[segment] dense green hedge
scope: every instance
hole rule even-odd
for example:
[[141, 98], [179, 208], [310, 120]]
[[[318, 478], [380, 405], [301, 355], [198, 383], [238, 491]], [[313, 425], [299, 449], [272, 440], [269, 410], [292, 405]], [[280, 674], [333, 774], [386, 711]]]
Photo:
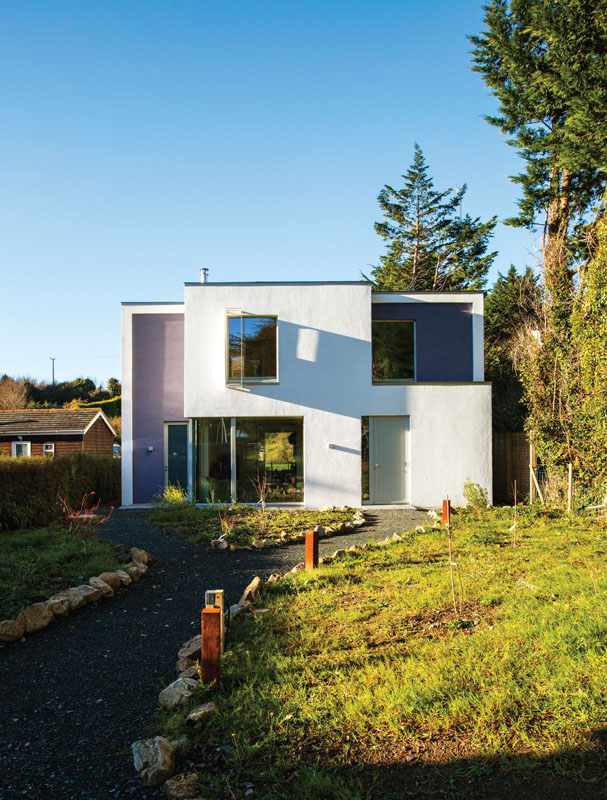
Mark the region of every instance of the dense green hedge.
[[87, 403], [80, 403], [78, 407], [81, 408], [98, 408], [102, 410], [106, 417], [117, 417], [121, 416], [121, 397], [119, 396], [111, 399], [97, 402]]
[[4, 530], [25, 527], [33, 527], [45, 525], [61, 516], [61, 509], [58, 503], [58, 494], [65, 498], [71, 506], [79, 507], [84, 494], [92, 491], [96, 492], [95, 500], [100, 497], [102, 503], [120, 502], [120, 460], [88, 456], [83, 454], [74, 454], [52, 459], [45, 457], [17, 458], [0, 457], [0, 529]]

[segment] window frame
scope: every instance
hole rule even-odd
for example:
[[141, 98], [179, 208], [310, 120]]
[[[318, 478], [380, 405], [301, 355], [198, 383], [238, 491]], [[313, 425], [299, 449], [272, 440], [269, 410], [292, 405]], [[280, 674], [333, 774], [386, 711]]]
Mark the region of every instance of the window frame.
[[[412, 319], [374, 319], [372, 322], [371, 345], [372, 349], [371, 369], [372, 385], [382, 386], [391, 385], [408, 385], [417, 382], [417, 331], [416, 320]], [[387, 379], [382, 379], [378, 380], [373, 377], [373, 323], [389, 323], [391, 322], [407, 322], [413, 325], [413, 378]]]
[[[277, 314], [261, 313], [236, 312], [228, 310], [226, 314], [226, 334], [225, 357], [225, 378], [226, 386], [231, 387], [235, 387], [247, 385], [271, 385], [279, 383], [279, 319]], [[230, 319], [239, 319], [243, 320], [247, 318], [258, 319], [271, 319], [275, 321], [276, 343], [276, 354], [275, 377], [246, 377], [242, 375], [238, 378], [230, 378]], [[244, 363], [242, 372], [244, 372]]]
[[[55, 457], [55, 442], [44, 442], [43, 445], [43, 456], [49, 456]], [[48, 451], [47, 448], [51, 448]]]
[[31, 441], [16, 440], [11, 442], [12, 448], [12, 457], [16, 458], [19, 457], [24, 457], [24, 456], [17, 456], [16, 452], [17, 448], [17, 445], [27, 445], [27, 450], [26, 457], [31, 457]]

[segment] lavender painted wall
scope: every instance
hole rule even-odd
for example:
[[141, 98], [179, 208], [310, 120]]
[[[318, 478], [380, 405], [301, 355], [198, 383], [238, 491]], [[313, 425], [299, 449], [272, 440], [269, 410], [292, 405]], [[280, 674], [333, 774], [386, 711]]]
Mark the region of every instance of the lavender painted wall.
[[[133, 503], [146, 503], [164, 485], [164, 421], [184, 421], [184, 318], [182, 314], [134, 314], [132, 318], [133, 364]], [[149, 446], [155, 447], [153, 453], [146, 452]]]
[[416, 377], [418, 382], [451, 381], [473, 381], [472, 320], [472, 305], [465, 303], [425, 303], [378, 303], [372, 305], [372, 320], [414, 320], [416, 324]]

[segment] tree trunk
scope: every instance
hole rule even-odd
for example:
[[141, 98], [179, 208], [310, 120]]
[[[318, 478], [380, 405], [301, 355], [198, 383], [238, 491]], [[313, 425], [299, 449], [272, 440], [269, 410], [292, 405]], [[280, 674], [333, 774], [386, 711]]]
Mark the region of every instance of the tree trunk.
[[570, 171], [564, 170], [560, 172], [555, 168], [551, 174], [551, 197], [548, 208], [548, 217], [543, 249], [545, 278], [545, 284], [550, 300], [550, 314], [555, 334], [562, 332], [567, 325], [571, 312], [573, 297], [573, 286], [572, 273], [568, 264], [566, 244], [570, 219], [570, 200], [569, 195], [571, 179]]

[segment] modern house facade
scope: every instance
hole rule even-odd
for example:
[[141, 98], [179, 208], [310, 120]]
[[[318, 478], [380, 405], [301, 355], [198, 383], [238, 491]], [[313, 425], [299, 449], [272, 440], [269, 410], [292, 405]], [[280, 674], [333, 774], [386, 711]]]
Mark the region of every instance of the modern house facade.
[[267, 503], [299, 503], [311, 508], [347, 504], [437, 506], [446, 495], [459, 505], [466, 479], [491, 490], [491, 388], [483, 376], [483, 293], [374, 293], [367, 282], [253, 283], [186, 283], [183, 303], [123, 303], [122, 491], [124, 505], [146, 503], [168, 483], [181, 485], [198, 502], [256, 502], [265, 490]]

